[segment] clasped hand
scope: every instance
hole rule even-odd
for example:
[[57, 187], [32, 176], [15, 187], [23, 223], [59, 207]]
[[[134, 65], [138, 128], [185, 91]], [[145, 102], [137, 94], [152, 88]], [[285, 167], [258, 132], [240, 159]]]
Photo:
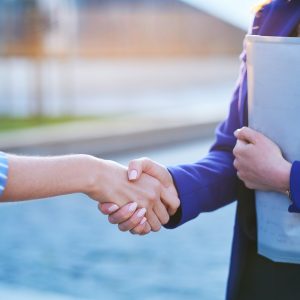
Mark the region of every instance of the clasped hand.
[[234, 157], [235, 155], [234, 166], [237, 171], [237, 176], [244, 182], [246, 187], [250, 189], [279, 192], [284, 193], [289, 189], [289, 182], [291, 167], [291, 163], [284, 158], [280, 149], [272, 140], [260, 133], [248, 127], [243, 127], [243, 128], [236, 130], [234, 134], [237, 139], [236, 145], [233, 151]]
[[[121, 231], [131, 231], [131, 233], [143, 235], [147, 234], [151, 231], [159, 231], [162, 225], [166, 224], [171, 216], [176, 212], [180, 204], [177, 192], [170, 174], [167, 169], [163, 166], [146, 158], [141, 158], [130, 162], [128, 169], [112, 161], [108, 161], [110, 171], [105, 179], [107, 187], [104, 192], [99, 195], [99, 203], [98, 207], [101, 212], [107, 215], [110, 223], [117, 224]], [[96, 196], [90, 195], [93, 199], [97, 200]]]

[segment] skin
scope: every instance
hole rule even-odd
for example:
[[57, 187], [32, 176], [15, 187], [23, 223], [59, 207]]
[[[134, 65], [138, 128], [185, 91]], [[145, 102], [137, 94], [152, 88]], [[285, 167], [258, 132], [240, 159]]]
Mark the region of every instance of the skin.
[[[245, 184], [249, 189], [253, 189], [286, 193], [289, 189], [289, 184], [291, 168], [291, 163], [284, 158], [280, 149], [277, 145], [264, 135], [247, 127], [236, 130], [234, 134], [237, 139], [236, 145], [232, 151], [235, 157], [234, 166], [237, 170], [237, 175]], [[154, 177], [162, 183], [166, 188], [175, 193], [176, 190], [171, 176], [166, 168], [159, 164], [146, 158], [134, 160], [129, 164], [128, 172], [130, 181], [140, 177], [140, 174], [145, 173]], [[141, 230], [141, 227], [130, 228], [125, 225], [122, 227], [123, 231], [129, 230], [133, 233], [138, 234], [148, 234], [147, 230]], [[128, 221], [127, 219], [119, 216], [117, 211], [113, 216], [116, 223]], [[107, 208], [112, 204], [106, 203], [105, 213], [107, 214]], [[132, 172], [136, 175], [132, 176]]]
[[[114, 162], [100, 159], [87, 155], [73, 155], [57, 157], [26, 157], [11, 155], [8, 154], [9, 170], [7, 185], [3, 194], [0, 199], [1, 202], [22, 201], [75, 193], [83, 193], [100, 204], [109, 202], [113, 204], [107, 209], [110, 214], [115, 210], [119, 210], [117, 216], [128, 217], [130, 215], [134, 219], [139, 219], [138, 230], [148, 230], [150, 226], [152, 231], [158, 231], [162, 224], [169, 222], [169, 215], [167, 210], [161, 199], [168, 205], [174, 209], [173, 202], [179, 202], [157, 179], [144, 173], [136, 181], [132, 182], [128, 181], [127, 172], [127, 168]], [[123, 226], [130, 227], [131, 221], [127, 221], [124, 225], [119, 224], [119, 228], [122, 230]], [[116, 223], [112, 215], [109, 221]], [[122, 206], [121, 210], [118, 209]]]
[[237, 139], [236, 145], [233, 151], [234, 157], [235, 155], [234, 165], [237, 170], [237, 175], [245, 184], [249, 189], [253, 189], [267, 191], [273, 191], [282, 193], [286, 193], [289, 188], [289, 184], [291, 168], [291, 163], [284, 158], [280, 149], [277, 145], [264, 135], [247, 127], [243, 127], [234, 133]]
[[[153, 161], [148, 158], [142, 158], [133, 160], [129, 163], [128, 170], [128, 178], [131, 182], [135, 182], [139, 179], [142, 174], [146, 174], [157, 179], [162, 185], [165, 189], [165, 193], [172, 195], [173, 202], [167, 202], [163, 200], [163, 199], [167, 197], [162, 197], [162, 200], [162, 201], [167, 208], [170, 216], [174, 215], [180, 205], [178, 194], [176, 189], [171, 175], [165, 166]], [[112, 213], [108, 211], [112, 204], [110, 203], [106, 203], [104, 204], [100, 204], [99, 208], [101, 212], [110, 216], [109, 218], [114, 218], [114, 222], [118, 224], [123, 224], [122, 228], [124, 232], [125, 231], [129, 231], [134, 234], [144, 235], [150, 232], [149, 227], [145, 227], [144, 230], [138, 225], [137, 220], [132, 220], [133, 212], [130, 216], [119, 215], [119, 211]], [[128, 222], [128, 220], [131, 220], [130, 225], [136, 224], [137, 226], [128, 226], [124, 223]]]
[[[110, 203], [105, 203], [103, 204], [99, 203], [99, 210], [104, 214], [109, 216], [109, 222], [113, 224], [118, 224], [119, 229], [122, 231], [129, 231], [129, 230], [134, 234], [144, 235], [150, 233], [151, 231], [151, 227], [149, 223], [145, 219], [147, 218], [139, 217], [137, 215], [138, 211], [134, 212], [129, 212], [127, 207], [131, 204], [129, 204], [122, 207], [121, 208], [117, 207], [114, 211], [116, 212], [111, 212], [109, 208], [113, 205]], [[145, 223], [142, 222], [145, 221]]]

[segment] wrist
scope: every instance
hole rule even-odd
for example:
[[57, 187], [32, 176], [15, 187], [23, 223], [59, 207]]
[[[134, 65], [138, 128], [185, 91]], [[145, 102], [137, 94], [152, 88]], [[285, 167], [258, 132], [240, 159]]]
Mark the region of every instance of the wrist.
[[84, 175], [83, 193], [84, 193], [91, 198], [102, 203], [107, 202], [113, 202], [118, 205], [125, 204], [121, 199], [115, 199], [112, 201], [111, 197], [114, 190], [119, 186], [119, 182], [115, 182], [115, 178], [123, 178], [127, 183], [127, 170], [113, 161], [100, 159], [89, 155], [86, 159], [83, 175]]
[[106, 171], [106, 165], [105, 160], [99, 159], [95, 157], [88, 155], [84, 155], [83, 160], [81, 166], [82, 166], [81, 171], [82, 177], [81, 192], [82, 192], [88, 195], [94, 194], [95, 192], [99, 190], [99, 186], [103, 184], [104, 176]]
[[277, 176], [276, 176], [278, 181], [277, 188], [278, 186], [278, 191], [285, 194], [290, 190], [290, 177], [292, 164], [289, 162], [285, 160], [284, 161], [284, 162], [280, 168], [279, 169]]

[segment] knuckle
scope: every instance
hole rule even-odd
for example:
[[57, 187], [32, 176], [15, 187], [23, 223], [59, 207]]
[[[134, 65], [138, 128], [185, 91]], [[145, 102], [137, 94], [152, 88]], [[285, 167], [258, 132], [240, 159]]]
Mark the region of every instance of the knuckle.
[[235, 159], [233, 163], [234, 167], [237, 169], [238, 169], [238, 165], [239, 165], [237, 160]]
[[243, 146], [242, 146], [240, 147], [239, 148], [238, 156], [240, 157], [245, 157], [247, 150], [247, 148]]
[[146, 162], [150, 162], [152, 160], [148, 157], [145, 156], [140, 159]]
[[161, 188], [161, 184], [158, 180], [154, 180], [153, 183], [153, 189], [157, 192], [159, 192]]
[[241, 133], [245, 133], [248, 129], [248, 127], [247, 126], [243, 126], [240, 130]]
[[169, 222], [170, 219], [170, 216], [167, 216], [163, 219], [162, 224], [165, 225]]
[[146, 157], [142, 157], [134, 161], [147, 164], [151, 161], [150, 158]]
[[149, 201], [152, 203], [156, 202], [158, 197], [157, 198], [157, 194], [154, 190], [150, 190], [152, 191], [149, 191], [148, 196]]
[[238, 156], [239, 152], [239, 148], [238, 145], [236, 145], [233, 150], [233, 152], [234, 156]]

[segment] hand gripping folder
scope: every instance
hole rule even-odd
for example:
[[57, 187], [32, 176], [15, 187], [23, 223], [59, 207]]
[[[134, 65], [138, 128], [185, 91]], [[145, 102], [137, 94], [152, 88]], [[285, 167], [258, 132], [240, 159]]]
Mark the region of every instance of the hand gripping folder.
[[[275, 142], [281, 149], [284, 157], [289, 161], [300, 160], [300, 38], [253, 36], [246, 36], [248, 87], [248, 100], [249, 126], [265, 135]], [[291, 202], [286, 195], [272, 192], [255, 191], [258, 235], [258, 253], [276, 262], [295, 263], [300, 263], [300, 214], [287, 212]]]

